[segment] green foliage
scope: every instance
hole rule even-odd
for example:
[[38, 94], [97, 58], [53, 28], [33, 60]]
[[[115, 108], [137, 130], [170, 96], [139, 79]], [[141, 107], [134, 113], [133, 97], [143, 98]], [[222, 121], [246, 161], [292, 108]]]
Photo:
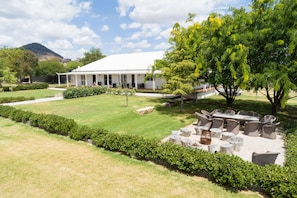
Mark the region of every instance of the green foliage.
[[[49, 87], [48, 83], [34, 83], [32, 84], [20, 84], [16, 86], [10, 88], [12, 92], [13, 91], [27, 90], [42, 89], [47, 89]], [[7, 91], [7, 89], [4, 90]]]
[[38, 76], [56, 76], [56, 73], [62, 73], [67, 71], [65, 67], [64, 67], [62, 63], [61, 63], [57, 60], [47, 60], [49, 61], [44, 61], [40, 62], [38, 67], [36, 68], [35, 75]]
[[8, 83], [13, 83], [17, 78], [20, 83], [22, 81], [21, 80], [27, 76], [32, 76], [34, 71], [38, 64], [38, 57], [32, 52], [31, 51], [18, 48], [14, 48], [8, 49], [9, 48], [5, 48], [0, 50], [0, 57], [2, 65], [4, 71], [3, 76], [3, 80], [10, 81], [12, 81]]
[[87, 86], [82, 87], [70, 88], [69, 88], [63, 92], [63, 96], [65, 99], [69, 99], [74, 98], [83, 97], [95, 95], [99, 95], [105, 93], [107, 89], [106, 87], [96, 86], [91, 87]]
[[21, 96], [17, 97], [6, 97], [0, 98], [0, 104], [5, 103], [17, 102], [22, 101], [29, 100], [33, 100], [36, 98], [32, 97], [28, 97]]
[[87, 64], [103, 58], [105, 57], [105, 54], [104, 56], [99, 48], [93, 48], [89, 51], [91, 52], [86, 52], [84, 53], [84, 57], [80, 59], [79, 58], [79, 62], [80, 62], [84, 65], [86, 65]]

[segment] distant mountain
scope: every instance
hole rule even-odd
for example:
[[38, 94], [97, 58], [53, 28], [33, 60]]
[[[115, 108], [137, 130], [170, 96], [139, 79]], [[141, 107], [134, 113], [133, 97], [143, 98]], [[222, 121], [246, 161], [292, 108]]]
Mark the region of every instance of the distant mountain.
[[32, 51], [37, 57], [38, 55], [39, 61], [50, 60], [58, 60], [62, 61], [65, 59], [62, 56], [53, 51], [42, 45], [38, 43], [30, 43], [32, 44], [28, 44], [21, 47], [24, 48], [24, 49]]

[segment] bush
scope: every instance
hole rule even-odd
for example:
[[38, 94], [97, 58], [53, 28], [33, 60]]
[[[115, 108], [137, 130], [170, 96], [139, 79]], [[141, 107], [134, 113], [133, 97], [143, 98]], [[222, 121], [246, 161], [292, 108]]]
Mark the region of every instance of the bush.
[[26, 90], [41, 89], [47, 89], [49, 87], [48, 83], [35, 83], [31, 84], [24, 84], [18, 85], [14, 87], [12, 87], [12, 90], [15, 91]]
[[36, 99], [33, 97], [28, 97], [20, 96], [18, 97], [6, 97], [0, 98], [0, 104], [5, 103], [17, 102], [21, 101], [32, 100]]
[[89, 96], [102, 94], [106, 92], [107, 88], [99, 86], [95, 86], [93, 87], [84, 87], [70, 88], [66, 89], [63, 93], [63, 97], [66, 99], [76, 98], [79, 97], [84, 97]]

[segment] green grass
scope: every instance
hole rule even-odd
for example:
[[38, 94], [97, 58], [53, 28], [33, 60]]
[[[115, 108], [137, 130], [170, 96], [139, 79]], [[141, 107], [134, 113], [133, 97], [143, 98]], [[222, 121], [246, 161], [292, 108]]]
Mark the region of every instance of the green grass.
[[[103, 95], [80, 98], [67, 100], [18, 106], [16, 107], [26, 110], [38, 113], [55, 114], [68, 118], [73, 118], [78, 124], [85, 125], [92, 127], [101, 127], [112, 132], [140, 135], [149, 138], [156, 138], [161, 139], [169, 135], [172, 130], [177, 130], [194, 122], [196, 119], [194, 112], [203, 109], [210, 111], [217, 108], [226, 109], [225, 100], [220, 96], [215, 96], [195, 102], [189, 102], [184, 104], [184, 113], [179, 113], [179, 105], [172, 107], [165, 107], [161, 106], [165, 99], [147, 97], [129, 96], [129, 106], [126, 108], [126, 100], [125, 96], [103, 94]], [[261, 115], [270, 114], [270, 104], [264, 98], [255, 100], [252, 95], [244, 94], [235, 100], [233, 107], [234, 111], [244, 110], [257, 112]], [[279, 113], [278, 120], [284, 123], [284, 121], [297, 120], [296, 105], [288, 105], [287, 108]], [[134, 112], [135, 110], [147, 106], [155, 106], [153, 113], [143, 115], [139, 115]]]
[[56, 95], [61, 95], [62, 93], [62, 91], [53, 90], [45, 89], [39, 89], [35, 90], [26, 90], [22, 91], [6, 92], [0, 92], [0, 98], [5, 97], [17, 97], [21, 96], [28, 97], [34, 97], [36, 99], [41, 98], [54, 97]]
[[[44, 103], [25, 105], [16, 107], [25, 110], [32, 111], [38, 113], [55, 114], [69, 118], [73, 118], [78, 123], [82, 125], [87, 125], [93, 127], [101, 127], [112, 132], [133, 134], [140, 135], [150, 138], [156, 138], [160, 139], [170, 134], [172, 130], [176, 130], [187, 125], [192, 123], [196, 119], [192, 111], [191, 113], [179, 114], [179, 107], [169, 108], [161, 107], [163, 100], [154, 98], [147, 97], [129, 96], [129, 106], [126, 108], [126, 100], [125, 96], [104, 94], [102, 95], [66, 100]], [[155, 106], [156, 108], [153, 112], [145, 115], [139, 115], [135, 113], [135, 110], [147, 106]]]
[[83, 142], [73, 141], [66, 137], [46, 133], [42, 130], [6, 119], [0, 118], [0, 187], [0, 197], [45, 197], [127, 197], [131, 198], [142, 197], [185, 197], [189, 198], [204, 197], [212, 198], [219, 197], [223, 198], [236, 197], [262, 197], [259, 193], [247, 191], [233, 192], [208, 181], [207, 179], [195, 176], [188, 176], [145, 161], [140, 161], [115, 153], [102, 150]]

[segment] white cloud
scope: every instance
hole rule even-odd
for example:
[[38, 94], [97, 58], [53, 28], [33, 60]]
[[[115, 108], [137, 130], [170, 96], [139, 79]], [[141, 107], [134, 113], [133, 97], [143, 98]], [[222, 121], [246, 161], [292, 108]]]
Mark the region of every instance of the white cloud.
[[87, 25], [80, 27], [71, 23], [71, 21], [76, 17], [84, 13], [89, 13], [91, 9], [91, 1], [63, 0], [33, 0], [27, 1], [11, 0], [1, 2], [0, 13], [0, 42], [2, 46], [14, 47], [18, 47], [28, 43], [37, 42], [49, 45], [51, 50], [55, 51], [65, 57], [72, 58], [73, 51], [76, 45], [82, 45], [90, 48], [95, 45], [101, 45], [100, 37], [91, 29]]
[[154, 46], [154, 49], [159, 50], [168, 50], [166, 49], [170, 48], [170, 44], [167, 42], [162, 42]]
[[207, 15], [214, 10], [228, 5], [233, 1], [234, 4], [235, 0], [227, 0], [223, 2], [219, 0], [211, 0], [213, 1], [205, 0], [201, 0], [197, 1], [191, 0], [182, 0], [184, 1], [176, 0], [170, 0], [154, 1], [154, 2], [147, 0], [119, 0], [119, 5], [117, 9], [121, 16], [128, 16], [136, 22], [143, 23], [149, 23], [170, 24], [174, 22], [184, 21], [187, 17], [189, 13], [196, 13], [200, 15]]
[[134, 42], [129, 42], [123, 47], [130, 48], [150, 48], [152, 45], [146, 40], [141, 40], [143, 41], [132, 43]]
[[109, 30], [109, 26], [107, 25], [103, 25], [101, 29], [101, 31], [106, 32]]
[[114, 38], [114, 42], [118, 44], [122, 42], [122, 38], [118, 36]]
[[125, 23], [121, 23], [123, 24], [120, 24], [121, 29], [127, 29], [127, 24]]

